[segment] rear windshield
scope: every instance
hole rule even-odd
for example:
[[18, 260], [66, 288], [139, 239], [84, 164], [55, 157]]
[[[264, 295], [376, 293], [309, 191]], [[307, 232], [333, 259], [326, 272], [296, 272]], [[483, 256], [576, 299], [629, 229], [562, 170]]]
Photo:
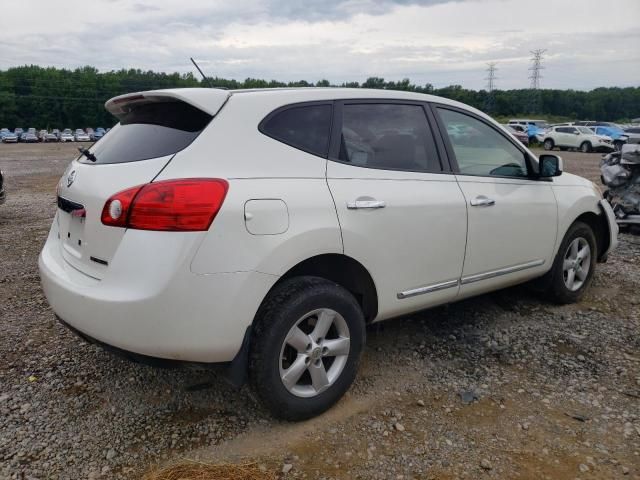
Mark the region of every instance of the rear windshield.
[[[120, 123], [93, 145], [90, 151], [95, 155], [97, 164], [110, 164], [131, 162], [171, 155], [187, 147], [198, 136], [211, 120], [212, 116], [186, 103], [175, 102], [156, 102], [134, 106], [130, 112], [120, 116]], [[84, 161], [88, 160], [82, 156]]]

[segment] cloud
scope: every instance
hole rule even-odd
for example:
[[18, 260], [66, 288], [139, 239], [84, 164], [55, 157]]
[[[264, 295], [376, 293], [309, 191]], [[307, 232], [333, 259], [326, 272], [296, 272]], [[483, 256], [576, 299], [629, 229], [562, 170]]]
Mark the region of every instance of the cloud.
[[515, 0], [458, 1], [364, 0], [311, 0], [296, 3], [284, 0], [184, 1], [162, 0], [148, 1], [102, 0], [88, 3], [83, 0], [68, 0], [64, 8], [47, 1], [26, 0], [3, 7], [2, 18], [0, 68], [25, 64], [35, 64], [72, 67], [92, 64], [101, 70], [136, 68], [164, 71], [194, 71], [188, 57], [197, 58], [208, 74], [239, 79], [248, 77], [287, 80], [361, 81], [374, 74], [394, 81], [407, 77], [417, 84], [432, 83], [438, 86], [458, 84], [471, 88], [483, 88], [487, 61], [498, 61], [498, 88], [520, 88], [528, 86], [529, 50], [547, 47], [542, 87], [587, 89], [603, 85], [638, 85], [640, 77], [640, 35], [635, 24], [640, 10], [638, 0], [611, 0], [608, 10], [627, 12], [616, 16], [615, 27], [602, 20], [602, 4], [597, 0], [581, 0], [579, 9], [571, 2], [537, 0], [534, 5]]
[[416, 5], [426, 7], [438, 4], [451, 2], [459, 0], [335, 0], [307, 0], [303, 2], [298, 2], [287, 0], [279, 0], [268, 3], [267, 11], [272, 18], [286, 18], [294, 20], [316, 21], [323, 20], [343, 20], [348, 19], [357, 14], [382, 15], [397, 7]]

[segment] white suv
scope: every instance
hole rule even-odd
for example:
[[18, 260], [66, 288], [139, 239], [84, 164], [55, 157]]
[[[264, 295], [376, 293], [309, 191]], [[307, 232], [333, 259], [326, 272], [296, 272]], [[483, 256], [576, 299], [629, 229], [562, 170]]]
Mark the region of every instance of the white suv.
[[543, 141], [544, 149], [549, 151], [557, 147], [563, 150], [574, 148], [586, 153], [593, 151], [601, 151], [612, 152], [615, 148], [611, 137], [596, 134], [592, 129], [584, 126], [568, 126], [555, 126], [548, 130], [544, 135]]
[[58, 318], [83, 337], [139, 360], [210, 364], [224, 361], [234, 382], [241, 383], [247, 377], [274, 415], [288, 419], [304, 419], [326, 410], [342, 396], [354, 379], [369, 324], [535, 279], [559, 302], [575, 302], [589, 285], [596, 266], [617, 243], [617, 227], [610, 207], [592, 182], [563, 172], [561, 159], [553, 154], [538, 158], [488, 116], [463, 104], [432, 96], [379, 89], [301, 89], [227, 91], [215, 89], [186, 89], [143, 92], [113, 98], [105, 107], [121, 120], [106, 136], [72, 162], [58, 185], [58, 210], [39, 260], [43, 289]]

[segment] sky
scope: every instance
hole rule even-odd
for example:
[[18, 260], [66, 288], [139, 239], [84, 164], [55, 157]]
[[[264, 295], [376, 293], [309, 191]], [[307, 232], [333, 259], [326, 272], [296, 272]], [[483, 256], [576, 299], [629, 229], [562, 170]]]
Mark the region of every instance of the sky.
[[640, 0], [415, 0], [231, 0], [67, 0], [56, 2], [45, 0], [2, 1], [0, 17], [0, 69], [27, 64], [72, 68], [90, 64], [102, 71], [125, 68], [172, 72], [195, 72], [188, 57], [194, 57], [207, 75], [242, 80], [248, 77], [286, 81], [327, 79], [336, 84], [377, 76], [396, 81], [406, 78], [419, 85], [430, 83], [437, 87], [455, 84], [474, 89], [486, 88], [487, 62], [497, 62], [497, 89], [528, 88], [531, 50], [545, 49], [540, 87], [588, 90], [600, 86], [640, 86]]

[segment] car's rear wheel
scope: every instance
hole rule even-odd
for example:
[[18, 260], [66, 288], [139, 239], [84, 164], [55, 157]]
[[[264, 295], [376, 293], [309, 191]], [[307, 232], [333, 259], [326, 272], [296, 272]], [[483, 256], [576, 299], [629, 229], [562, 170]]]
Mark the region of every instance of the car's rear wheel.
[[579, 300], [592, 281], [597, 257], [597, 246], [595, 236], [591, 228], [586, 223], [576, 222], [570, 228], [565, 236], [557, 254], [551, 272], [552, 276], [550, 290], [556, 301], [560, 303], [572, 303]]
[[592, 148], [592, 146], [590, 142], [586, 141], [580, 145], [580, 151], [584, 153], [588, 153], [591, 152]]
[[553, 150], [554, 146], [554, 141], [551, 139], [546, 139], [544, 142], [544, 149], [548, 151]]
[[359, 361], [365, 342], [365, 323], [361, 308], [351, 293], [335, 283], [316, 277], [298, 277], [284, 281], [271, 292], [261, 307], [253, 328], [250, 361], [250, 376], [254, 389], [273, 415], [288, 420], [301, 420], [315, 416], [325, 411], [338, 401], [347, 390], [355, 378]]

